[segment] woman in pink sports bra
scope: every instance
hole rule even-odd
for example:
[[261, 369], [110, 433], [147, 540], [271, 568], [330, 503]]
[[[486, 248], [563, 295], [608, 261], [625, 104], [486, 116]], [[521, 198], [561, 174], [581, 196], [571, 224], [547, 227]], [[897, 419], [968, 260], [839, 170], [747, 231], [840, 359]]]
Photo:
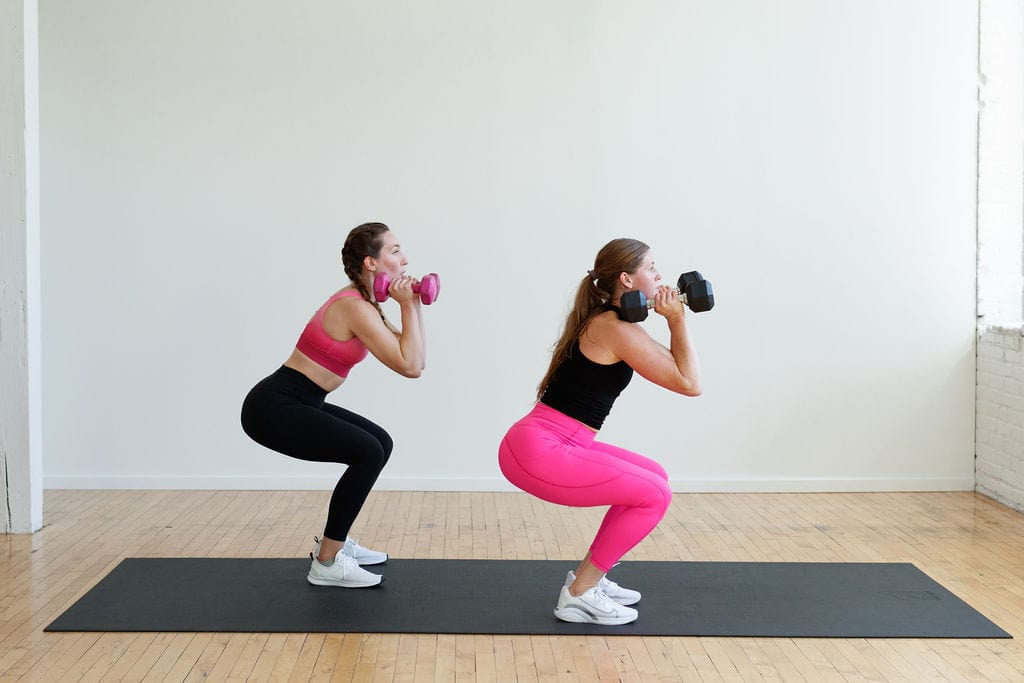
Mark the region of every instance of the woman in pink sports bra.
[[[379, 585], [384, 578], [361, 567], [385, 562], [388, 554], [364, 548], [347, 534], [391, 453], [393, 442], [385, 429], [347, 409], [325, 402], [326, 395], [341, 386], [352, 367], [370, 353], [396, 373], [411, 378], [419, 377], [425, 366], [425, 337], [420, 298], [413, 292], [418, 280], [404, 274], [408, 262], [395, 235], [383, 223], [368, 223], [356, 227], [347, 236], [342, 252], [343, 269], [352, 283], [330, 297], [310, 319], [289, 358], [278, 370], [258, 383], [246, 396], [240, 413], [243, 430], [259, 444], [292, 457], [309, 461], [342, 463], [348, 465], [332, 493], [322, 540], [317, 538], [307, 579], [311, 584], [355, 588]], [[391, 277], [388, 293], [401, 307], [401, 330], [388, 322], [372, 294], [374, 278], [383, 272]]]
[[[635, 373], [671, 391], [692, 397], [701, 394], [699, 361], [678, 296], [668, 287], [658, 285], [660, 277], [647, 244], [633, 239], [615, 239], [598, 251], [593, 267], [578, 286], [575, 301], [547, 371], [538, 388], [538, 401], [531, 412], [511, 427], [499, 446], [499, 466], [508, 480], [521, 489], [549, 502], [576, 507], [608, 506], [608, 510], [583, 560], [566, 576], [553, 613], [563, 621], [617, 626], [635, 620], [639, 613], [632, 607], [642, 595], [607, 579], [605, 574], [658, 524], [670, 506], [671, 494], [665, 469], [653, 459], [595, 439], [617, 397]], [[620, 319], [618, 303], [624, 291], [642, 290], [667, 323], [671, 339], [669, 348], [657, 342], [639, 325]]]

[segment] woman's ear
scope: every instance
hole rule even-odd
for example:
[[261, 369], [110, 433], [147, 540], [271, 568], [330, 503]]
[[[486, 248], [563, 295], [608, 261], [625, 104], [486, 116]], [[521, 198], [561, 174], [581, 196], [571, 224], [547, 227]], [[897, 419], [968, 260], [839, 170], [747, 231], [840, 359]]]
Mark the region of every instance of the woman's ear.
[[623, 286], [626, 290], [632, 289], [632, 282], [631, 278], [629, 274], [625, 272], [621, 272], [618, 277], [619, 280]]
[[363, 265], [364, 269], [371, 272], [375, 272], [377, 268], [376, 260], [369, 256], [365, 256], [363, 260]]

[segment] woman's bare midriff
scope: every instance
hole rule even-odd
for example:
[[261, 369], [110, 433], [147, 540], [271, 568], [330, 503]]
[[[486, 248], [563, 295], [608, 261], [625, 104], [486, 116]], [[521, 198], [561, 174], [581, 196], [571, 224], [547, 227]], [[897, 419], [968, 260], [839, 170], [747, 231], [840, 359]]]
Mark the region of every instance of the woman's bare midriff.
[[329, 393], [335, 390], [343, 384], [345, 379], [326, 369], [313, 361], [307, 356], [297, 349], [293, 349], [292, 353], [283, 365], [296, 371], [300, 372], [325, 391]]

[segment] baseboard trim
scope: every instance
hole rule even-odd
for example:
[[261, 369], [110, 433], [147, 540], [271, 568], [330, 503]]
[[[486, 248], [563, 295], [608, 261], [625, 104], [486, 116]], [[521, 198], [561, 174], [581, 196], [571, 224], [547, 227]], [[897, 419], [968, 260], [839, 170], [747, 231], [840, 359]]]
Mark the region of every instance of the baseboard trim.
[[[974, 478], [912, 478], [900, 479], [867, 478], [863, 479], [748, 479], [710, 480], [670, 479], [672, 491], [680, 493], [768, 493], [883, 492], [974, 491]], [[110, 477], [46, 476], [44, 480], [44, 489], [181, 490], [331, 490], [337, 479], [319, 477]], [[505, 492], [518, 490], [502, 478], [385, 478], [380, 479], [375, 488], [384, 491], [456, 491]]]

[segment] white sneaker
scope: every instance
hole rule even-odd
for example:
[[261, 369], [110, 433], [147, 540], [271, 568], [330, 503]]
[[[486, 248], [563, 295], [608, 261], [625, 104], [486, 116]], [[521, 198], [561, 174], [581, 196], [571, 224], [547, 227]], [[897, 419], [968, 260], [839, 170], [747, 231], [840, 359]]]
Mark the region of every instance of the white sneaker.
[[[382, 564], [388, 560], [388, 554], [383, 552], [368, 549], [358, 544], [356, 540], [348, 536], [343, 547], [342, 552], [356, 560], [359, 565], [364, 566]], [[318, 537], [314, 536], [315, 546], [311, 556], [314, 560], [319, 554], [322, 542]]]
[[358, 564], [363, 566], [380, 564], [386, 562], [388, 558], [388, 553], [373, 550], [362, 547], [355, 539], [347, 536], [342, 552], [356, 560]]
[[[621, 605], [633, 605], [641, 600], [641, 593], [634, 590], [622, 587], [615, 582], [610, 580], [606, 577], [602, 577], [597, 586], [611, 599]], [[570, 570], [567, 574], [566, 580], [564, 585], [569, 586], [575, 579], [575, 572]]]
[[596, 586], [589, 589], [579, 596], [572, 596], [567, 587], [563, 586], [554, 613], [557, 618], [566, 622], [581, 623], [588, 623], [602, 625], [619, 625], [632, 622], [638, 618], [638, 611], [630, 607], [621, 605], [615, 602], [606, 595]]
[[338, 586], [346, 588], [360, 588], [376, 586], [382, 582], [383, 577], [365, 570], [360, 567], [355, 559], [339, 551], [332, 565], [326, 567], [314, 556], [312, 560], [310, 570], [307, 577], [309, 583], [322, 586]]

